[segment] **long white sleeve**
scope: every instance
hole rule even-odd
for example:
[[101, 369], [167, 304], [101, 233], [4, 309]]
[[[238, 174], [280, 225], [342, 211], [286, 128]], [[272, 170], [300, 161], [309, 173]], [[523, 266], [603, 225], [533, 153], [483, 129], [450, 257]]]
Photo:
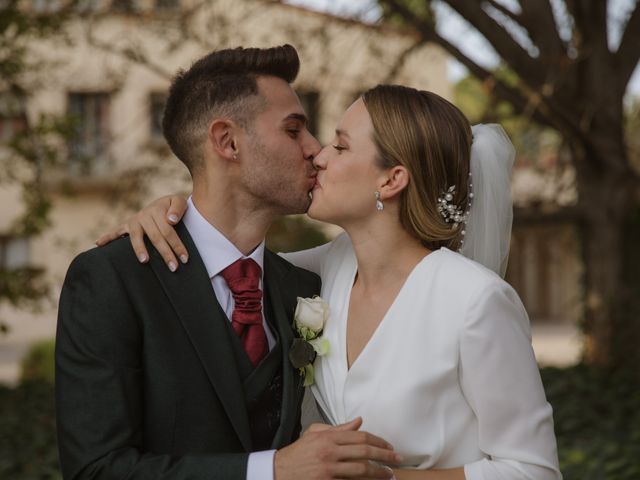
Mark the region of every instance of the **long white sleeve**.
[[479, 290], [471, 300], [460, 340], [460, 379], [463, 392], [478, 421], [479, 447], [489, 458], [464, 465], [466, 480], [557, 480], [562, 478], [559, 470], [551, 407], [547, 402], [532, 348], [528, 317], [515, 291], [506, 283], [497, 280]]
[[329, 252], [334, 242], [330, 242], [314, 248], [294, 252], [284, 253], [277, 253], [286, 260], [298, 267], [311, 271], [319, 275], [322, 275], [322, 267]]

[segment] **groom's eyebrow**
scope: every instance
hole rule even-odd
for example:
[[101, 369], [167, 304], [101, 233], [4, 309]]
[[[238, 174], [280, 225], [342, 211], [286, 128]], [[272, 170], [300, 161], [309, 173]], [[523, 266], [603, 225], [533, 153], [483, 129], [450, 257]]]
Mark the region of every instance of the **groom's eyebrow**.
[[308, 120], [306, 116], [306, 115], [299, 113], [290, 113], [284, 120], [284, 121], [291, 120], [295, 120], [300, 122], [305, 125], [306, 125]]

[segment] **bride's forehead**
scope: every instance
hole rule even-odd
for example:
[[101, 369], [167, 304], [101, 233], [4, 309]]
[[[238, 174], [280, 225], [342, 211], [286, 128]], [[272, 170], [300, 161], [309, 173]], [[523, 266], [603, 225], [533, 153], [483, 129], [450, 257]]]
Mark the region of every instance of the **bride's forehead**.
[[347, 109], [340, 121], [336, 130], [342, 132], [348, 136], [352, 136], [362, 134], [368, 134], [372, 128], [372, 124], [370, 116], [362, 100], [358, 99]]

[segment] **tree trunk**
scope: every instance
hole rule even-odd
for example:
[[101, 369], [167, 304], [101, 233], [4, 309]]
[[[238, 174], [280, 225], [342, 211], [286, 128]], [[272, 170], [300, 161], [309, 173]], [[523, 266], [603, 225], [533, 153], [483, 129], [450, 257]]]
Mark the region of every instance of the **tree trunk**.
[[639, 271], [627, 271], [624, 266], [638, 257], [638, 244], [632, 245], [625, 241], [628, 234], [632, 234], [629, 221], [636, 208], [634, 195], [638, 187], [637, 177], [631, 172], [623, 172], [615, 169], [597, 170], [587, 166], [597, 164], [581, 157], [578, 162], [579, 208], [583, 222], [584, 235], [585, 283], [585, 306], [586, 360], [591, 363], [610, 366], [621, 361], [629, 362], [632, 358], [638, 356], [640, 341], [640, 329], [636, 328], [639, 318], [634, 312], [633, 303], [639, 304], [640, 291], [634, 291], [638, 286]]

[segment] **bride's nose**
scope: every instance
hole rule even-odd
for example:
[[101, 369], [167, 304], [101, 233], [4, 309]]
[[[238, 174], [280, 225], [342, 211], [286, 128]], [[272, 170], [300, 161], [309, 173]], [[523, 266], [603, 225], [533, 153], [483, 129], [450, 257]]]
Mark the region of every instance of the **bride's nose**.
[[325, 169], [326, 167], [326, 150], [329, 146], [324, 146], [318, 154], [314, 157], [313, 164], [316, 169]]

